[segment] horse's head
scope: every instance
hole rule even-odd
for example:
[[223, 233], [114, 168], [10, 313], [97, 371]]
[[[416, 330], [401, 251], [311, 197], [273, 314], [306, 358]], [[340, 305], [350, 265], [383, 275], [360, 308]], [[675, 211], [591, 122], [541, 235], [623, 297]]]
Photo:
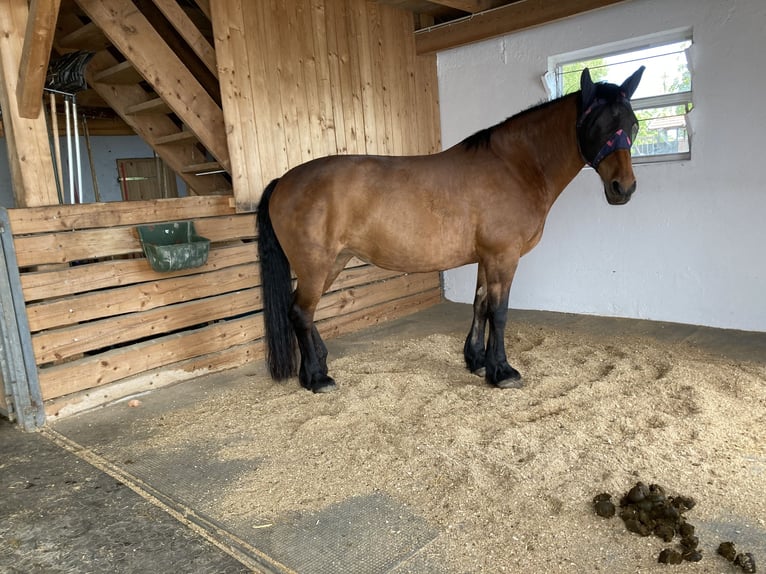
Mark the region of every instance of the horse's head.
[[637, 186], [631, 163], [630, 149], [638, 130], [638, 123], [631, 106], [630, 99], [638, 85], [644, 70], [643, 65], [621, 85], [602, 83], [593, 83], [587, 68], [583, 70], [581, 78], [581, 94], [579, 118], [577, 122], [577, 136], [579, 148], [586, 162], [596, 170], [602, 180], [607, 201], [613, 205], [626, 204]]

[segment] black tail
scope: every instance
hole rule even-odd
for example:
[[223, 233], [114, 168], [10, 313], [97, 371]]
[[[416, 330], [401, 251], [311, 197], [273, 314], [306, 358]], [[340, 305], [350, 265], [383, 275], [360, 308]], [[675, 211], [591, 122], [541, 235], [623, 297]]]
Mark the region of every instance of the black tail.
[[258, 234], [258, 247], [260, 262], [267, 361], [271, 377], [276, 380], [282, 380], [294, 376], [297, 372], [294, 329], [289, 314], [292, 303], [292, 283], [289, 262], [274, 232], [269, 213], [269, 200], [279, 180], [275, 179], [265, 189], [257, 211]]

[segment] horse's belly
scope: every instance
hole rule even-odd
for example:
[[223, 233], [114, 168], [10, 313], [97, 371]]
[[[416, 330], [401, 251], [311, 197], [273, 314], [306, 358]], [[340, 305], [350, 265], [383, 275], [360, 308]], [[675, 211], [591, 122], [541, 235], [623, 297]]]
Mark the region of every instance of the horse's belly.
[[405, 272], [423, 272], [445, 270], [475, 261], [475, 249], [473, 243], [455, 227], [449, 234], [425, 225], [420, 227], [405, 228], [401, 227], [380, 229], [375, 229], [351, 242], [346, 248], [361, 258], [382, 268]]

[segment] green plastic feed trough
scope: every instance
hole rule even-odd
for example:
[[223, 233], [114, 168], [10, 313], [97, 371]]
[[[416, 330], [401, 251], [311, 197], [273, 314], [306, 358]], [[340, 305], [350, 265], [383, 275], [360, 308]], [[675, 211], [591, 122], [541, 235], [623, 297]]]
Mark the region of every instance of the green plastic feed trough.
[[167, 272], [203, 266], [207, 261], [210, 243], [209, 239], [196, 234], [193, 223], [188, 221], [141, 226], [137, 227], [140, 240], [145, 254], [152, 268], [159, 272]]

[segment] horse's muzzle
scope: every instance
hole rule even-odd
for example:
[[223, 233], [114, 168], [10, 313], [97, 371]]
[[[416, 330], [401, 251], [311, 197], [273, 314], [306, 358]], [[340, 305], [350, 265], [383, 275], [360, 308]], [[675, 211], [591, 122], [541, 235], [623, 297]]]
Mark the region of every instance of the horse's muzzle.
[[619, 180], [615, 179], [609, 184], [605, 184], [605, 193], [608, 203], [612, 205], [623, 205], [629, 201], [636, 188], [636, 182], [634, 178], [627, 187]]

